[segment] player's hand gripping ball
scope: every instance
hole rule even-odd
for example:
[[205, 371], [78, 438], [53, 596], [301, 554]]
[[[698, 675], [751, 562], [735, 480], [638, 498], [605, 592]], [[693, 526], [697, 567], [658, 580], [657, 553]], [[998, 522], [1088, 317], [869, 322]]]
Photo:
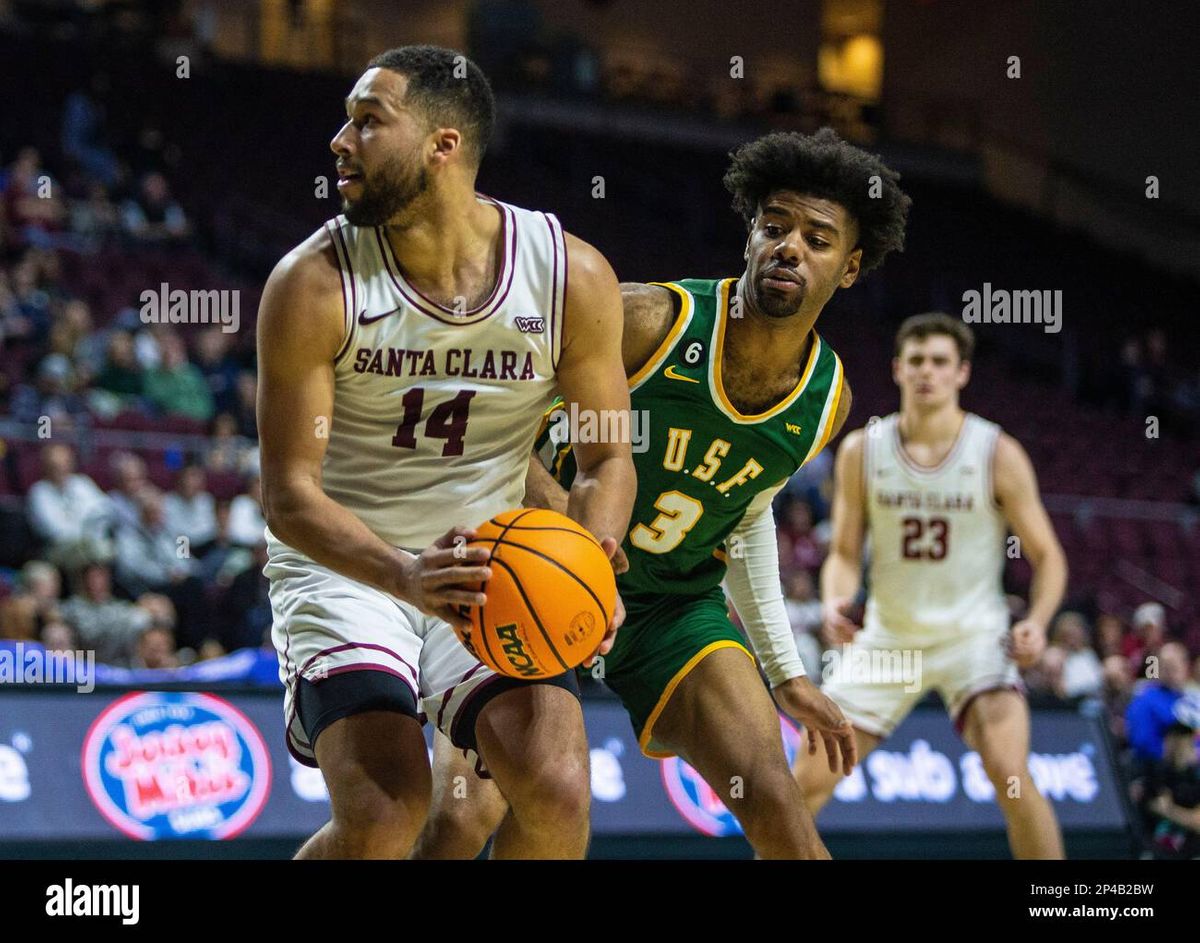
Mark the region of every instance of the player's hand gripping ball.
[[556, 512], [542, 509], [517, 509], [501, 513], [476, 528], [476, 537], [466, 545], [489, 547], [491, 578], [475, 588], [487, 595], [486, 605], [462, 609], [473, 620], [470, 630], [455, 629], [460, 640], [481, 662], [502, 675], [526, 679], [552, 677], [574, 668], [597, 651], [614, 611], [617, 590], [612, 565], [595, 537], [578, 523]]

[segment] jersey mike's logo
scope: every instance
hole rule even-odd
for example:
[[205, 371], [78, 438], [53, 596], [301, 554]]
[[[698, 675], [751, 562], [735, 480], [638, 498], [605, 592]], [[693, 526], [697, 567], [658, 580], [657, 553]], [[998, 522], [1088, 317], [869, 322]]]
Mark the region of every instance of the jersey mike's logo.
[[515, 323], [521, 333], [540, 333], [544, 331], [544, 318], [540, 317], [515, 317]]
[[[684, 819], [701, 833], [709, 836], [722, 837], [742, 834], [743, 830], [736, 818], [725, 805], [724, 797], [718, 795], [690, 765], [675, 755], [661, 762], [662, 777], [669, 799]], [[781, 715], [779, 719], [784, 749], [789, 767], [793, 764], [800, 744], [800, 733]], [[743, 783], [729, 783], [730, 798], [734, 803], [745, 794]]]
[[247, 717], [223, 699], [208, 694], [177, 692], [169, 693], [134, 693], [118, 699], [100, 714], [85, 737], [81, 763], [87, 792], [103, 816], [124, 834], [135, 839], [188, 838], [224, 839], [233, 837], [250, 825], [261, 811], [269, 794], [271, 775], [269, 755], [260, 733]]

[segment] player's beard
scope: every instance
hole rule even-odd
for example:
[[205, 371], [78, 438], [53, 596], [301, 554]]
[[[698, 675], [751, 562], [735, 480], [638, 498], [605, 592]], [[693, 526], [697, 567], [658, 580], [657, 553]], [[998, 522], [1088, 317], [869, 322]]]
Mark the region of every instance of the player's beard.
[[398, 153], [369, 176], [362, 176], [362, 194], [356, 199], [343, 198], [343, 211], [348, 221], [354, 226], [371, 227], [384, 225], [406, 209], [429, 188], [426, 169], [414, 159], [406, 159]]
[[807, 291], [807, 284], [798, 284], [790, 296], [785, 296], [777, 292], [766, 289], [763, 285], [765, 275], [760, 272], [755, 281], [755, 300], [758, 310], [764, 315], [773, 319], [783, 319], [791, 317], [801, 310]]

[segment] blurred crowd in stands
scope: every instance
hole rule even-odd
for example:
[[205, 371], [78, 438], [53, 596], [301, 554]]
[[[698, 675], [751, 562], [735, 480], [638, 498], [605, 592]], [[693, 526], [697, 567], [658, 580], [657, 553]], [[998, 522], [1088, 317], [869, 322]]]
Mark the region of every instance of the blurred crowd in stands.
[[260, 491], [257, 474], [256, 385], [252, 342], [214, 325], [177, 325], [144, 318], [133, 290], [118, 310], [96, 316], [83, 289], [87, 271], [119, 283], [122, 272], [105, 268], [122, 257], [159, 259], [164, 272], [181, 263], [190, 274], [205, 265], [192, 244], [190, 218], [172, 195], [167, 175], [171, 148], [150, 128], [119, 159], [107, 143], [101, 102], [106, 76], [97, 72], [89, 89], [71, 93], [64, 105], [59, 163], [48, 168], [34, 146], [21, 147], [0, 169], [0, 419], [0, 497], [5, 515], [21, 514], [25, 527], [5, 527], [4, 568], [0, 570], [0, 639], [43, 643], [50, 650], [92, 650], [100, 664], [138, 668], [171, 668], [262, 644], [270, 623]]

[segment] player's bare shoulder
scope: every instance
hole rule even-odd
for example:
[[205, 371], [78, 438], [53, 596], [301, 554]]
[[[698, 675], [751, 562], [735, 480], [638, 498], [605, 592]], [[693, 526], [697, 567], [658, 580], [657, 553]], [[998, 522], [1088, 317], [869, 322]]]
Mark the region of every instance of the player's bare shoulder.
[[840, 446], [837, 453], [839, 463], [844, 462], [852, 462], [856, 464], [861, 464], [867, 436], [869, 432], [868, 427], [860, 427], [847, 433]]
[[617, 286], [616, 276], [604, 255], [592, 245], [568, 232], [563, 232], [569, 276], [567, 283], [565, 305], [564, 342], [568, 347], [574, 338], [588, 335], [613, 315], [606, 306], [594, 304], [596, 298], [613, 297]]
[[1037, 495], [1036, 473], [1027, 452], [1017, 439], [1002, 430], [997, 435], [992, 460], [992, 474], [996, 503], [1001, 507], [1019, 500], [1024, 496]]
[[266, 280], [260, 305], [258, 328], [261, 354], [263, 341], [276, 341], [284, 335], [314, 351], [335, 353], [345, 336], [347, 312], [338, 260], [329, 232], [323, 226], [282, 257]]
[[620, 285], [624, 312], [624, 327], [622, 353], [627, 373], [632, 374], [648, 361], [667, 335], [677, 315], [676, 306], [678, 302], [677, 296], [663, 286], [627, 282]]

